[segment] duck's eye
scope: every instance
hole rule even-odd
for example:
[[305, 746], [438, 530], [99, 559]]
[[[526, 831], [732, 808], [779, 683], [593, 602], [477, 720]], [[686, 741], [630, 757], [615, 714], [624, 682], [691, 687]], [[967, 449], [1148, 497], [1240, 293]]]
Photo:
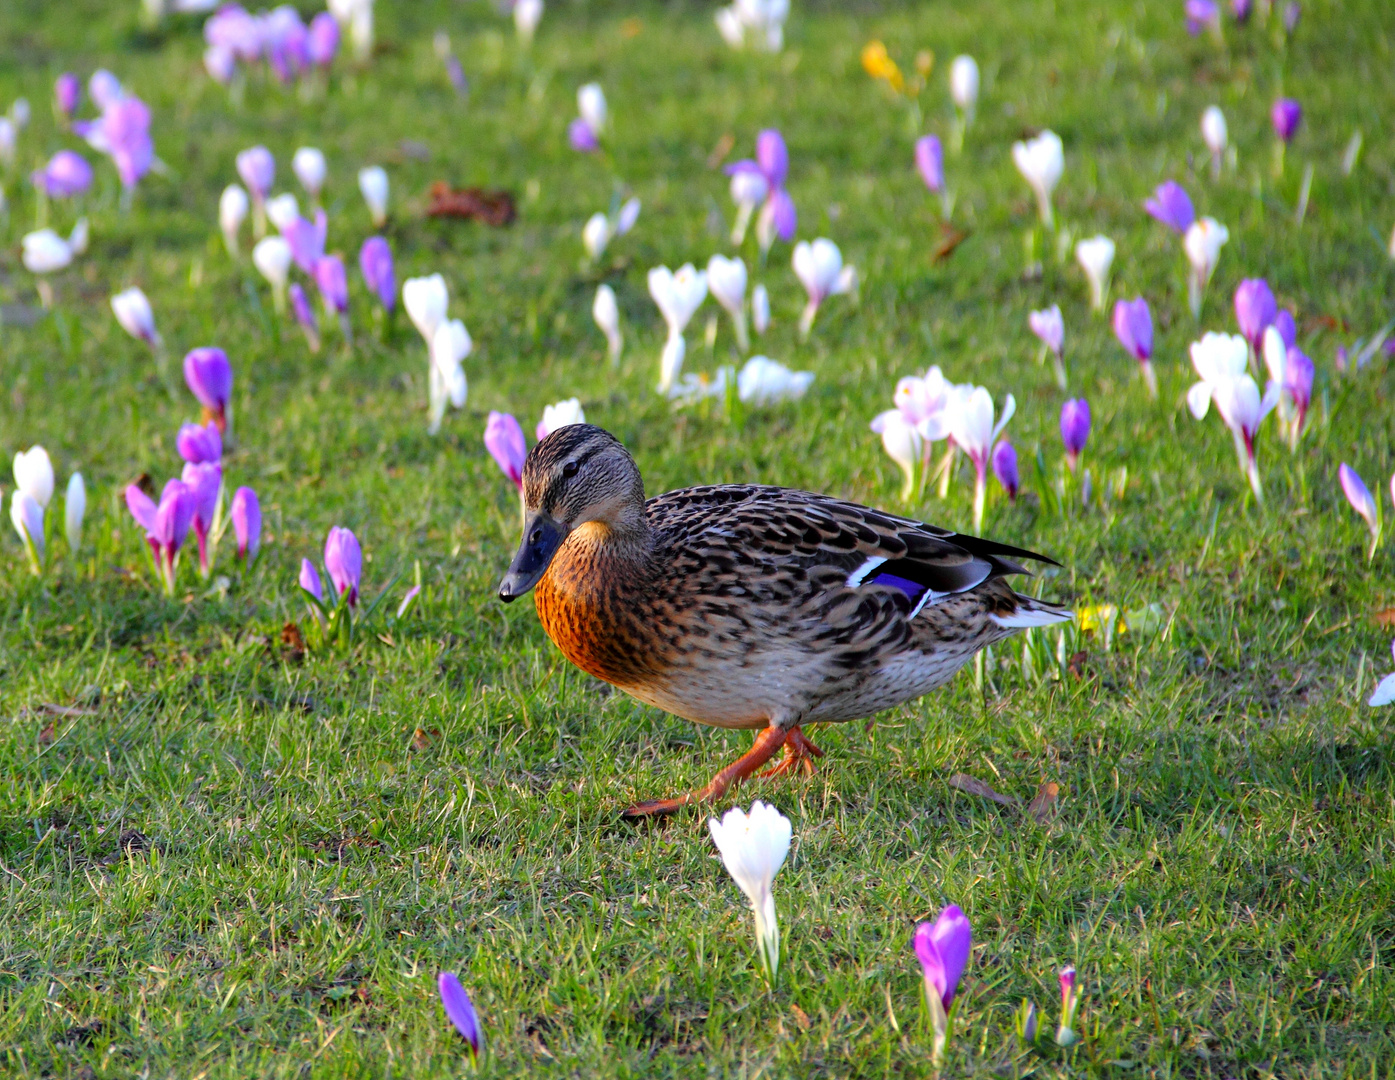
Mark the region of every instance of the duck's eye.
[[564, 464], [562, 471], [562, 475], [569, 478], [576, 475], [579, 469], [579, 464], [575, 461], [570, 461]]

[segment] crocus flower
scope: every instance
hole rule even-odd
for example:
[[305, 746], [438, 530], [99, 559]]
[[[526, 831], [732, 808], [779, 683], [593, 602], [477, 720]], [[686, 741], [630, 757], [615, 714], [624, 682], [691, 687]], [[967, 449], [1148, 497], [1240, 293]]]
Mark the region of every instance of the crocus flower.
[[567, 131], [568, 141], [573, 150], [584, 153], [593, 153], [599, 151], [600, 145], [595, 133], [584, 120], [578, 117], [572, 120], [568, 126]]
[[126, 502], [133, 516], [145, 531], [155, 564], [167, 595], [173, 595], [178, 554], [190, 530], [195, 510], [195, 498], [182, 481], [172, 479], [166, 484], [158, 504], [153, 501], [135, 484], [128, 486], [125, 493]]
[[153, 349], [160, 349], [162, 340], [155, 326], [153, 311], [147, 297], [140, 288], [133, 286], [112, 296], [110, 303], [118, 322], [126, 332], [136, 339], [144, 342]]
[[342, 317], [347, 313], [348, 299], [347, 275], [342, 257], [335, 254], [319, 258], [314, 265], [313, 276], [321, 297], [326, 313], [337, 314]]
[[236, 160], [236, 169], [251, 197], [255, 211], [254, 228], [255, 234], [259, 239], [265, 232], [265, 202], [275, 178], [275, 161], [269, 150], [259, 145], [238, 153]]
[[744, 352], [749, 349], [745, 312], [745, 293], [748, 279], [746, 265], [740, 257], [728, 259], [718, 254], [711, 257], [707, 269], [708, 288], [714, 299], [725, 309], [732, 319], [739, 349]]
[[288, 290], [293, 316], [305, 335], [307, 342], [312, 353], [318, 353], [320, 346], [318, 320], [310, 303], [300, 283], [292, 283]]
[[1068, 464], [1072, 471], [1076, 469], [1078, 461], [1088, 439], [1091, 427], [1091, 413], [1087, 400], [1081, 399], [1068, 399], [1062, 406], [1059, 424], [1061, 437], [1066, 450]]
[[1114, 331], [1119, 342], [1138, 362], [1150, 394], [1153, 398], [1157, 397], [1156, 377], [1151, 362], [1153, 347], [1153, 329], [1150, 310], [1146, 300], [1140, 297], [1131, 301], [1121, 300], [1115, 304], [1112, 323]]
[[329, 0], [328, 8], [331, 14], [347, 29], [350, 42], [353, 47], [355, 58], [361, 63], [366, 62], [372, 55], [374, 44], [374, 0]]
[[520, 424], [512, 415], [491, 411], [488, 418], [484, 436], [485, 447], [508, 478], [522, 491], [522, 469], [527, 456], [526, 441]]
[[593, 132], [599, 136], [607, 127], [608, 113], [607, 102], [602, 88], [599, 83], [592, 82], [579, 87], [577, 94], [578, 110], [581, 118]]
[[199, 554], [200, 573], [204, 578], [208, 577], [210, 562], [208, 539], [218, 513], [222, 480], [222, 471], [220, 465], [213, 463], [186, 463], [183, 469], [181, 479], [192, 497], [194, 508], [191, 523], [196, 536]]
[[1253, 5], [1253, 0], [1231, 0], [1231, 7], [1232, 15], [1238, 23], [1243, 23], [1247, 22], [1251, 14]]
[[80, 473], [74, 472], [70, 478], [65, 495], [65, 535], [70, 553], [75, 555], [81, 547], [83, 524], [87, 503], [87, 494], [84, 479]]
[[597, 262], [604, 253], [613, 234], [611, 222], [606, 214], [598, 211], [588, 219], [582, 230], [583, 245], [591, 262]]
[[686, 264], [675, 273], [664, 266], [652, 268], [647, 277], [649, 292], [662, 314], [668, 327], [668, 334], [661, 357], [660, 393], [669, 394], [674, 391], [686, 351], [686, 343], [683, 337], [683, 331], [706, 297], [708, 288], [706, 271], [697, 271], [691, 264]]
[[216, 423], [210, 422], [202, 426], [188, 422], [181, 426], [176, 438], [177, 452], [184, 461], [192, 464], [219, 463], [222, 456], [222, 439]]
[[1090, 286], [1092, 310], [1103, 311], [1110, 273], [1116, 250], [1114, 242], [1106, 236], [1098, 235], [1078, 242], [1075, 249], [1077, 260], [1087, 277]]
[[948, 1013], [970, 954], [972, 945], [972, 934], [968, 919], [957, 905], [948, 905], [933, 923], [925, 922], [918, 925], [914, 937], [914, 949], [922, 966], [926, 999], [931, 1015], [934, 1032], [934, 1046], [932, 1059], [937, 1065], [942, 1063], [949, 1035]]
[[323, 152], [314, 147], [301, 147], [295, 151], [292, 161], [292, 169], [302, 186], [314, 201], [318, 199], [326, 178], [327, 166]]
[[757, 800], [748, 814], [734, 806], [720, 820], [709, 818], [709, 830], [729, 873], [751, 903], [755, 918], [757, 950], [765, 973], [772, 984], [776, 978], [779, 960], [779, 926], [772, 888], [773, 880], [788, 855], [792, 834], [791, 822], [775, 808]]
[[437, 273], [427, 277], [407, 279], [402, 286], [402, 296], [405, 310], [429, 347], [439, 326], [446, 318], [449, 299], [446, 284], [441, 274]]
[[933, 135], [926, 135], [916, 141], [914, 149], [915, 164], [924, 183], [931, 192], [938, 194], [944, 191], [943, 151], [939, 139]]
[[242, 224], [246, 219], [249, 209], [249, 200], [245, 191], [239, 185], [233, 184], [225, 188], [220, 197], [219, 206], [219, 226], [230, 254], [236, 256], [238, 252], [238, 235]]
[[1019, 171], [1036, 195], [1041, 222], [1048, 228], [1053, 228], [1052, 194], [1063, 173], [1064, 168], [1063, 145], [1061, 139], [1052, 131], [1046, 130], [1032, 140], [1016, 142], [1012, 148], [1013, 159]]
[[[1395, 702], [1395, 672], [1385, 676], [1377, 686], [1368, 702], [1370, 707], [1380, 707]], [[1395, 642], [1392, 642], [1392, 654], [1395, 655]]]
[[743, 403], [759, 406], [798, 400], [807, 392], [815, 377], [813, 372], [795, 371], [765, 356], [754, 356], [747, 361], [737, 376], [738, 397]]
[[757, 284], [752, 292], [751, 304], [752, 314], [752, 325], [757, 335], [763, 335], [769, 327], [770, 321], [770, 308], [768, 292], [764, 284]]
[[1079, 1002], [1079, 991], [1075, 967], [1067, 966], [1060, 971], [1059, 979], [1062, 999], [1061, 1018], [1056, 1037], [1057, 1046], [1068, 1047], [1078, 1041], [1079, 1036], [1073, 1029]]
[[1234, 298], [1234, 309], [1241, 332], [1253, 351], [1253, 355], [1258, 356], [1266, 329], [1276, 321], [1278, 309], [1272, 292], [1265, 279], [1245, 279], [1237, 288]]
[[320, 577], [313, 563], [308, 559], [303, 558], [298, 579], [298, 585], [317, 600], [324, 601]]
[[1057, 382], [1061, 389], [1065, 389], [1067, 380], [1063, 359], [1064, 326], [1062, 313], [1058, 304], [1048, 309], [1029, 312], [1028, 323], [1030, 331], [1041, 340], [1042, 347], [1038, 362], [1043, 362], [1049, 352], [1052, 358]]
[[385, 170], [379, 166], [372, 166], [361, 169], [358, 175], [359, 188], [368, 207], [375, 228], [381, 228], [386, 222], [389, 197], [389, 181]]
[[916, 467], [922, 463], [925, 444], [915, 424], [909, 421], [899, 409], [892, 409], [877, 415], [870, 424], [871, 430], [881, 435], [884, 449], [902, 471], [904, 478], [901, 498], [904, 503], [911, 503], [916, 487]]
[[1216, 32], [1220, 31], [1220, 9], [1215, 0], [1185, 0], [1184, 10], [1187, 33], [1194, 36], [1209, 28]]
[[1014, 446], [1006, 439], [1000, 439], [994, 449], [991, 460], [994, 475], [1007, 493], [1011, 502], [1015, 502], [1020, 486], [1020, 480], [1017, 455]]
[[770, 191], [768, 183], [762, 173], [756, 168], [745, 168], [731, 171], [730, 194], [737, 207], [737, 216], [733, 225], [731, 236], [732, 243], [738, 246], [742, 244], [751, 218], [757, 206], [766, 200]]
[[618, 305], [614, 291], [609, 285], [603, 283], [598, 287], [592, 310], [593, 318], [597, 326], [606, 337], [609, 357], [612, 366], [618, 364], [623, 346]]
[[1277, 99], [1271, 109], [1271, 120], [1276, 136], [1284, 143], [1291, 142], [1302, 120], [1302, 108], [1296, 100], [1289, 98]]
[[1210, 217], [1204, 217], [1193, 223], [1188, 229], [1184, 237], [1184, 249], [1191, 267], [1189, 279], [1189, 302], [1194, 317], [1199, 319], [1204, 291], [1214, 273], [1222, 248], [1229, 239], [1228, 229]]
[[1278, 402], [1281, 390], [1272, 384], [1262, 398], [1257, 385], [1248, 373], [1248, 345], [1242, 337], [1208, 332], [1199, 342], [1194, 342], [1190, 349], [1193, 365], [1201, 381], [1193, 385], [1187, 396], [1189, 408], [1197, 419], [1204, 418], [1213, 400], [1225, 424], [1232, 432], [1241, 469], [1249, 481], [1257, 500], [1262, 501], [1263, 495], [1256, 459], [1254, 441], [1259, 425]]
[[266, 215], [273, 226], [283, 235], [299, 220], [300, 216], [298, 201], [294, 195], [288, 192], [279, 194], [267, 200], [265, 205]]
[[45, 228], [25, 234], [22, 238], [22, 262], [30, 272], [40, 275], [52, 273], [65, 268], [71, 264], [75, 254], [71, 243], [60, 236], [51, 229]]
[[1290, 449], [1296, 450], [1311, 402], [1314, 368], [1312, 360], [1292, 343], [1286, 343], [1284, 333], [1277, 322], [1265, 331], [1262, 353], [1271, 378], [1271, 384], [1281, 391], [1278, 406], [1279, 416], [1287, 430]]
[[463, 322], [459, 320], [445, 320], [437, 328], [429, 349], [431, 362], [430, 373], [429, 433], [434, 434], [438, 431], [448, 402], [458, 409], [465, 405], [469, 386], [461, 363], [472, 351], [472, 340]]
[[61, 150], [52, 157], [44, 168], [31, 174], [31, 181], [36, 189], [40, 190], [49, 198], [67, 199], [85, 193], [91, 185], [93, 174], [91, 167], [81, 155], [71, 150]]
[[10, 508], [11, 520], [20, 538], [30, 562], [31, 569], [36, 575], [42, 572], [45, 551], [44, 510], [30, 494], [21, 489], [16, 489], [11, 496]]
[[1195, 219], [1195, 215], [1191, 199], [1183, 187], [1174, 181], [1169, 180], [1158, 186], [1152, 197], [1145, 201], [1144, 208], [1147, 213], [1161, 223], [1176, 232], [1184, 235]]
[[284, 312], [289, 273], [294, 257], [290, 244], [282, 236], [270, 235], [262, 238], [253, 248], [252, 259], [254, 265], [272, 287], [273, 305], [277, 312]]
[[[797, 216], [794, 204], [784, 186], [788, 173], [788, 150], [779, 130], [767, 129], [758, 133], [755, 160], [745, 159], [728, 166], [726, 170], [733, 177], [742, 172], [758, 174], [766, 185], [765, 199], [757, 225], [758, 238], [762, 251], [768, 251], [776, 237], [786, 242], [793, 239], [797, 226]], [[733, 197], [737, 193], [733, 184]]]
[[330, 529], [324, 553], [324, 564], [336, 594], [342, 598], [346, 597], [350, 607], [356, 607], [358, 603], [362, 561], [361, 549], [355, 536], [349, 529], [336, 526]]
[[118, 100], [104, 107], [100, 125], [104, 151], [110, 155], [117, 169], [123, 188], [132, 189], [154, 164], [154, 150], [149, 132], [151, 117], [149, 109], [141, 100], [130, 94], [125, 94]]
[[237, 73], [237, 57], [233, 51], [219, 46], [210, 46], [205, 50], [203, 58], [205, 70], [214, 81], [224, 86], [231, 84]]
[[1286, 35], [1291, 36], [1295, 31], [1301, 16], [1301, 5], [1295, 0], [1290, 0], [1283, 7], [1281, 19]]
[[394, 261], [388, 240], [380, 236], [374, 236], [367, 239], [360, 250], [359, 263], [363, 279], [369, 290], [378, 298], [384, 309], [390, 313], [395, 308], [396, 292]]
[[337, 53], [340, 41], [340, 33], [338, 23], [329, 12], [325, 11], [315, 15], [308, 27], [305, 46], [307, 60], [318, 68], [325, 69], [331, 65]]
[[249, 565], [255, 561], [260, 545], [262, 520], [259, 500], [256, 494], [250, 487], [238, 487], [231, 500], [230, 515], [237, 544], [237, 555]]
[[547, 405], [535, 431], [535, 437], [540, 441], [559, 428], [575, 424], [584, 424], [586, 420], [584, 411], [578, 398], [572, 398]]
[[803, 241], [795, 246], [792, 257], [792, 264], [796, 275], [807, 290], [808, 302], [800, 320], [800, 336], [807, 337], [822, 303], [827, 297], [850, 292], [856, 287], [857, 279], [855, 268], [843, 264], [841, 253], [834, 242], [825, 238], [819, 238], [812, 242]]
[[513, 16], [517, 35], [526, 47], [532, 41], [544, 11], [544, 0], [516, 0], [513, 7]]
[[204, 406], [206, 418], [212, 418], [220, 433], [226, 433], [230, 420], [233, 375], [227, 355], [223, 350], [212, 347], [202, 347], [189, 351], [184, 360], [184, 372], [186, 383], [197, 400]]
[[1276, 314], [1273, 325], [1286, 348], [1292, 348], [1296, 343], [1296, 325], [1293, 313], [1286, 309], [1280, 309]]
[[13, 460], [13, 475], [17, 490], [24, 492], [36, 501], [41, 508], [47, 508], [54, 492], [55, 484], [54, 470], [47, 451], [39, 444], [26, 451], [16, 453]]
[[90, 77], [88, 83], [88, 94], [94, 105], [101, 111], [118, 101], [125, 95], [125, 91], [117, 77], [107, 69], [98, 69]]
[[980, 75], [978, 66], [974, 58], [968, 55], [958, 55], [951, 62], [949, 70], [949, 84], [951, 97], [956, 107], [965, 114], [972, 116], [979, 96], [980, 86]]
[[993, 399], [987, 389], [979, 386], [964, 394], [953, 397], [948, 413], [949, 432], [958, 448], [964, 451], [973, 463], [976, 471], [974, 506], [974, 529], [981, 529], [986, 492], [986, 476], [990, 455], [998, 437], [1015, 412], [1016, 404], [1012, 394], [1006, 396], [1001, 417], [995, 423]]
[[258, 20], [238, 4], [226, 4], [205, 21], [203, 31], [205, 41], [210, 47], [228, 51], [241, 60], [249, 63], [260, 57], [262, 50], [262, 32]]
[[54, 97], [55, 106], [63, 118], [70, 119], [76, 111], [81, 99], [81, 84], [77, 76], [71, 73], [62, 73], [55, 82]]
[[1219, 178], [1224, 154], [1228, 140], [1228, 127], [1223, 113], [1218, 106], [1211, 105], [1204, 112], [1201, 119], [1201, 133], [1211, 155], [1213, 178]]
[[1382, 529], [1380, 505], [1357, 472], [1344, 462], [1339, 466], [1339, 477], [1340, 485], [1348, 501], [1356, 511], [1366, 522], [1372, 538], [1367, 561], [1373, 558], [1380, 541]]
[[477, 1062], [483, 1051], [484, 1043], [479, 1021], [471, 1000], [458, 979], [453, 973], [443, 972], [438, 977], [438, 988], [446, 1015], [468, 1046], [472, 1060]]

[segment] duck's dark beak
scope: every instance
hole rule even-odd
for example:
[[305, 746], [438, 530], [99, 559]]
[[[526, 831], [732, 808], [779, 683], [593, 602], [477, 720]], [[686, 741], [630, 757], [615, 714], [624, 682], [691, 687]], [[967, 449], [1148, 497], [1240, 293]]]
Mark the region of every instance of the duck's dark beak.
[[542, 577], [565, 538], [565, 529], [544, 511], [535, 511], [526, 516], [521, 545], [499, 587], [498, 594], [501, 601], [508, 603], [530, 591]]

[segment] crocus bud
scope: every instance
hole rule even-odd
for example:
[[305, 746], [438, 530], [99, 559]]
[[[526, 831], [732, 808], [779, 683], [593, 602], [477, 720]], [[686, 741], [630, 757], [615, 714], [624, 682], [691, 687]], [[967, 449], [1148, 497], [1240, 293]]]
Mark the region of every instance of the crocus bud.
[[389, 181], [385, 170], [377, 165], [361, 169], [358, 175], [359, 188], [368, 207], [375, 228], [381, 228], [386, 222], [389, 197]]
[[380, 236], [373, 236], [364, 242], [360, 252], [359, 262], [364, 281], [370, 291], [377, 297], [384, 308], [390, 313], [396, 305], [396, 291], [394, 263], [390, 245], [386, 239]]
[[744, 353], [749, 347], [744, 306], [747, 281], [747, 269], [743, 260], [738, 257], [729, 259], [715, 254], [709, 261], [707, 269], [708, 288], [712, 296], [728, 313], [732, 319], [739, 349]]
[[540, 441], [563, 426], [586, 423], [584, 411], [578, 398], [573, 398], [545, 406], [543, 415], [535, 430], [535, 437]]
[[341, 256], [336, 254], [322, 257], [315, 263], [313, 276], [321, 297], [326, 312], [342, 315], [347, 311], [348, 302], [347, 279], [346, 270]]
[[1024, 999], [1016, 1015], [1016, 1027], [1019, 1040], [1024, 1048], [1032, 1046], [1036, 1041], [1038, 1033], [1039, 1023], [1035, 1004], [1028, 999]]
[[896, 408], [877, 415], [870, 424], [871, 430], [881, 436], [884, 449], [902, 471], [904, 480], [901, 496], [903, 502], [910, 503], [915, 490], [915, 470], [921, 461], [924, 443], [916, 427]]
[[305, 335], [312, 354], [319, 351], [320, 344], [318, 320], [310, 303], [300, 283], [291, 283], [288, 292], [293, 316]]
[[1099, 235], [1078, 242], [1075, 249], [1077, 260], [1087, 276], [1090, 287], [1092, 310], [1103, 311], [1105, 298], [1108, 288], [1110, 272], [1116, 249], [1114, 242], [1106, 236]]
[[133, 337], [144, 342], [152, 348], [158, 348], [162, 342], [155, 326], [153, 312], [149, 301], [141, 289], [137, 287], [131, 287], [112, 296], [110, 303], [119, 324]]
[[44, 509], [30, 494], [21, 489], [16, 489], [11, 496], [10, 510], [12, 523], [28, 554], [33, 572], [38, 575], [42, 570], [45, 549], [44, 530]]
[[238, 488], [233, 497], [230, 509], [230, 515], [237, 544], [237, 555], [249, 565], [255, 561], [260, 545], [262, 519], [258, 497], [251, 488], [244, 486]]
[[81, 84], [77, 76], [71, 73], [63, 73], [57, 79], [55, 85], [55, 105], [59, 113], [65, 118], [71, 118], [76, 111], [81, 99]]
[[269, 150], [259, 145], [238, 153], [236, 160], [237, 172], [250, 193], [254, 201], [264, 201], [269, 193], [275, 178], [275, 161]]
[[1063, 173], [1064, 168], [1063, 145], [1061, 139], [1052, 131], [1046, 130], [1032, 140], [1016, 142], [1012, 148], [1013, 159], [1020, 173], [1032, 188], [1037, 198], [1039, 214], [1042, 222], [1047, 228], [1053, 228], [1052, 194]]
[[1201, 119], [1201, 132], [1208, 149], [1217, 161], [1226, 149], [1228, 141], [1228, 126], [1222, 110], [1217, 105], [1211, 105], [1204, 112]]
[[681, 334], [669, 334], [661, 353], [661, 368], [658, 392], [667, 396], [675, 391], [686, 353], [686, 342]]
[[201, 576], [207, 577], [210, 565], [210, 554], [207, 542], [218, 510], [222, 479], [221, 465], [213, 463], [185, 463], [181, 478], [191, 496], [194, 507], [191, 522], [197, 541]]
[[324, 598], [319, 575], [314, 565], [307, 559], [303, 559], [298, 579], [299, 586], [318, 600], [323, 601]]
[[583, 119], [578, 117], [570, 122], [567, 131], [568, 141], [573, 150], [584, 153], [593, 153], [598, 151], [600, 147], [599, 141], [595, 132]]
[[505, 474], [521, 492], [522, 488], [522, 470], [527, 454], [526, 441], [520, 424], [512, 415], [490, 411], [484, 436], [485, 447]]
[[183, 424], [177, 434], [176, 447], [180, 456], [185, 462], [193, 464], [217, 463], [221, 460], [222, 450], [222, 442], [221, 435], [215, 423], [210, 422], [202, 426], [190, 423]]
[[598, 135], [604, 131], [607, 125], [608, 111], [604, 93], [599, 83], [592, 82], [580, 87], [577, 94], [578, 108], [581, 118], [593, 132]]
[[30, 272], [41, 275], [55, 272], [65, 268], [72, 263], [74, 253], [70, 244], [51, 229], [46, 228], [25, 234], [22, 238], [22, 262]]
[[34, 187], [52, 199], [64, 199], [76, 197], [86, 192], [92, 183], [93, 173], [91, 167], [81, 155], [71, 150], [61, 150], [52, 157], [44, 168], [31, 174], [31, 181]]
[[594, 301], [592, 312], [595, 323], [607, 339], [608, 353], [612, 365], [618, 363], [623, 345], [618, 306], [614, 291], [608, 284], [600, 284]]
[[314, 16], [309, 25], [305, 44], [307, 61], [320, 68], [327, 68], [332, 64], [340, 44], [340, 33], [338, 23], [327, 10]]
[[233, 376], [226, 352], [215, 347], [203, 347], [189, 351], [184, 360], [184, 373], [187, 385], [195, 397], [204, 407], [206, 416], [215, 422], [220, 433], [226, 433], [228, 428]]
[[941, 193], [944, 188], [943, 153], [939, 139], [933, 135], [926, 135], [917, 140], [914, 149], [915, 164], [925, 185], [933, 193]]
[[1275, 101], [1271, 109], [1271, 120], [1276, 136], [1284, 143], [1290, 142], [1296, 133], [1302, 118], [1302, 108], [1296, 100], [1289, 98], [1282, 98]]
[[1059, 979], [1062, 997], [1061, 1020], [1056, 1036], [1057, 1046], [1068, 1047], [1077, 1042], [1079, 1037], [1073, 1029], [1079, 1001], [1076, 972], [1073, 966], [1066, 966], [1060, 973]]
[[325, 156], [318, 148], [302, 147], [295, 151], [292, 162], [293, 171], [304, 189], [308, 192], [312, 199], [318, 200], [321, 191], [326, 178], [327, 168]]
[[1062, 407], [1060, 415], [1060, 434], [1066, 450], [1068, 463], [1071, 469], [1075, 470], [1081, 453], [1087, 441], [1091, 426], [1091, 415], [1088, 403], [1084, 398], [1067, 400]]
[[70, 233], [67, 242], [69, 248], [74, 258], [86, 252], [89, 241], [89, 225], [88, 220], [85, 216], [78, 219]]
[[1186, 32], [1194, 37], [1209, 27], [1214, 32], [1220, 33], [1220, 9], [1216, 0], [1185, 0], [1184, 11]]
[[327, 230], [327, 220], [324, 210], [318, 210], [314, 222], [298, 216], [281, 229], [282, 235], [290, 247], [294, 263], [306, 274], [313, 276], [315, 264], [323, 257]]
[[1015, 502], [1020, 486], [1020, 480], [1017, 455], [1014, 447], [1008, 440], [1004, 439], [998, 442], [994, 449], [991, 460], [992, 468], [995, 476], [1009, 496], [1010, 501]]
[[441, 274], [437, 273], [428, 277], [407, 279], [403, 284], [402, 293], [404, 307], [409, 317], [426, 342], [429, 348], [439, 325], [446, 317], [449, 299], [446, 284]]
[[283, 234], [295, 224], [300, 218], [299, 206], [296, 197], [288, 191], [268, 199], [265, 204], [265, 212], [267, 217], [278, 232]]
[[944, 909], [934, 923], [925, 922], [918, 925], [913, 939], [915, 951], [922, 965], [926, 998], [931, 1013], [934, 1041], [932, 1058], [936, 1064], [942, 1063], [948, 1036], [948, 1012], [971, 952], [972, 935], [969, 921], [957, 904]]
[[1151, 395], [1157, 397], [1156, 377], [1151, 366], [1151, 355], [1153, 347], [1153, 330], [1150, 309], [1145, 299], [1140, 297], [1131, 301], [1121, 300], [1116, 303], [1112, 321], [1114, 332], [1121, 345], [1139, 362]]
[[13, 462], [13, 475], [17, 489], [27, 494], [37, 502], [41, 508], [47, 508], [52, 498], [55, 486], [54, 470], [48, 454], [41, 445], [36, 445], [23, 452], [16, 452]]
[[768, 291], [763, 284], [757, 284], [753, 290], [751, 302], [752, 314], [752, 325], [758, 335], [763, 335], [769, 327], [771, 315]]
[[89, 97], [97, 108], [104, 111], [110, 106], [119, 102], [125, 94], [125, 90], [115, 75], [106, 69], [97, 69], [89, 79], [87, 88]]
[[1059, 305], [1053, 305], [1050, 309], [1029, 312], [1028, 323], [1030, 331], [1041, 340], [1048, 350], [1058, 356], [1062, 354], [1064, 338], [1064, 321]]
[[87, 496], [85, 483], [81, 474], [76, 472], [70, 477], [65, 496], [65, 531], [69, 552], [74, 555], [80, 550], [83, 524], [87, 503]]
[[331, 529], [327, 539], [324, 555], [324, 563], [337, 596], [346, 597], [349, 607], [357, 607], [358, 600], [362, 561], [361, 549], [355, 535], [348, 529], [336, 526]]
[[225, 240], [225, 244], [230, 254], [236, 255], [238, 251], [238, 233], [249, 212], [249, 200], [245, 191], [239, 185], [233, 184], [224, 189], [219, 202], [219, 226]]
[[219, 46], [210, 46], [205, 50], [203, 58], [205, 70], [214, 81], [224, 86], [229, 85], [235, 77], [237, 60], [236, 54], [230, 49]]
[[1255, 354], [1259, 356], [1265, 330], [1275, 322], [1278, 312], [1277, 303], [1270, 288], [1264, 279], [1245, 279], [1237, 287], [1234, 297], [1234, 309], [1241, 332]]
[[951, 97], [957, 107], [967, 114], [972, 114], [976, 107], [980, 89], [980, 75], [978, 66], [973, 57], [966, 55], [958, 55], [951, 61], [949, 72], [949, 80]]
[[1213, 218], [1205, 217], [1193, 223], [1184, 236], [1184, 249], [1191, 267], [1189, 279], [1189, 302], [1194, 317], [1199, 319], [1204, 291], [1216, 268], [1221, 250], [1229, 238], [1228, 230]]
[[635, 225], [641, 212], [642, 204], [638, 197], [631, 197], [622, 204], [616, 216], [614, 231], [616, 236], [626, 235]]
[[800, 325], [801, 336], [807, 336], [821, 303], [829, 296], [846, 290], [842, 256], [836, 244], [825, 238], [819, 238], [811, 243], [803, 241], [796, 245], [792, 257], [792, 264], [796, 275], [806, 289], [809, 298]]
[[1144, 203], [1145, 211], [1161, 223], [1179, 234], [1184, 234], [1195, 219], [1193, 204], [1185, 189], [1174, 181], [1169, 180], [1160, 185], [1155, 191], [1153, 196]]
[[470, 998], [454, 973], [444, 972], [438, 976], [438, 988], [445, 1013], [468, 1047], [472, 1060], [477, 1062], [484, 1049], [484, 1041], [478, 1018]]
[[1378, 544], [1381, 532], [1381, 518], [1379, 505], [1359, 474], [1344, 462], [1339, 466], [1339, 477], [1340, 485], [1348, 501], [1356, 512], [1365, 520], [1372, 536], [1372, 553]]
[[462, 408], [467, 400], [468, 384], [461, 362], [472, 352], [472, 340], [463, 322], [459, 320], [445, 320], [438, 326], [430, 345], [431, 373], [430, 431], [434, 434], [438, 430], [448, 400], [455, 408]]
[[543, 14], [544, 6], [543, 0], [516, 0], [513, 9], [513, 14], [517, 35], [525, 46], [530, 44]]
[[252, 260], [258, 270], [272, 287], [274, 307], [279, 312], [284, 310], [287, 284], [293, 255], [290, 245], [282, 236], [266, 236], [255, 245], [252, 254]]
[[595, 262], [602, 256], [612, 236], [611, 224], [607, 216], [603, 213], [597, 212], [588, 219], [582, 230], [583, 243], [589, 259]]

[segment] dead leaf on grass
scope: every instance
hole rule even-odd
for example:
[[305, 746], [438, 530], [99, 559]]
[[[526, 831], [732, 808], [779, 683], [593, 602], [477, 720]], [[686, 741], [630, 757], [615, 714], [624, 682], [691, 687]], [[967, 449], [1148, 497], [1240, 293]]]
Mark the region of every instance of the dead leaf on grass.
[[728, 131], [720, 137], [706, 160], [706, 167], [713, 170], [717, 169], [731, 152], [735, 145], [735, 136]]
[[1059, 787], [1057, 783], [1048, 781], [1041, 784], [1035, 796], [1028, 806], [1026, 812], [1040, 825], [1045, 826], [1051, 821], [1056, 812], [1056, 804], [1059, 793]]
[[1387, 629], [1395, 627], [1395, 607], [1389, 607], [1377, 611], [1373, 613], [1373, 618], [1377, 625]]
[[38, 741], [41, 746], [49, 746], [56, 740], [56, 727], [54, 721], [49, 721], [41, 730], [38, 736]]
[[989, 799], [1001, 805], [1010, 806], [1018, 806], [1018, 801], [1010, 796], [1005, 795], [998, 792], [987, 784], [967, 774], [957, 773], [950, 777], [948, 782], [950, 786], [966, 793]]
[[969, 238], [971, 234], [968, 230], [960, 230], [946, 224], [941, 223], [941, 238], [932, 253], [932, 261], [938, 263], [946, 260], [952, 255], [959, 245]]
[[794, 1020], [802, 1031], [807, 1032], [811, 1029], [811, 1023], [809, 1017], [797, 1004], [791, 1004], [791, 1010]]
[[517, 215], [514, 196], [506, 190], [487, 190], [476, 187], [454, 190], [444, 181], [436, 181], [429, 191], [431, 202], [427, 210], [428, 216], [461, 218], [469, 220], [477, 220], [491, 226], [500, 227], [512, 224]]

